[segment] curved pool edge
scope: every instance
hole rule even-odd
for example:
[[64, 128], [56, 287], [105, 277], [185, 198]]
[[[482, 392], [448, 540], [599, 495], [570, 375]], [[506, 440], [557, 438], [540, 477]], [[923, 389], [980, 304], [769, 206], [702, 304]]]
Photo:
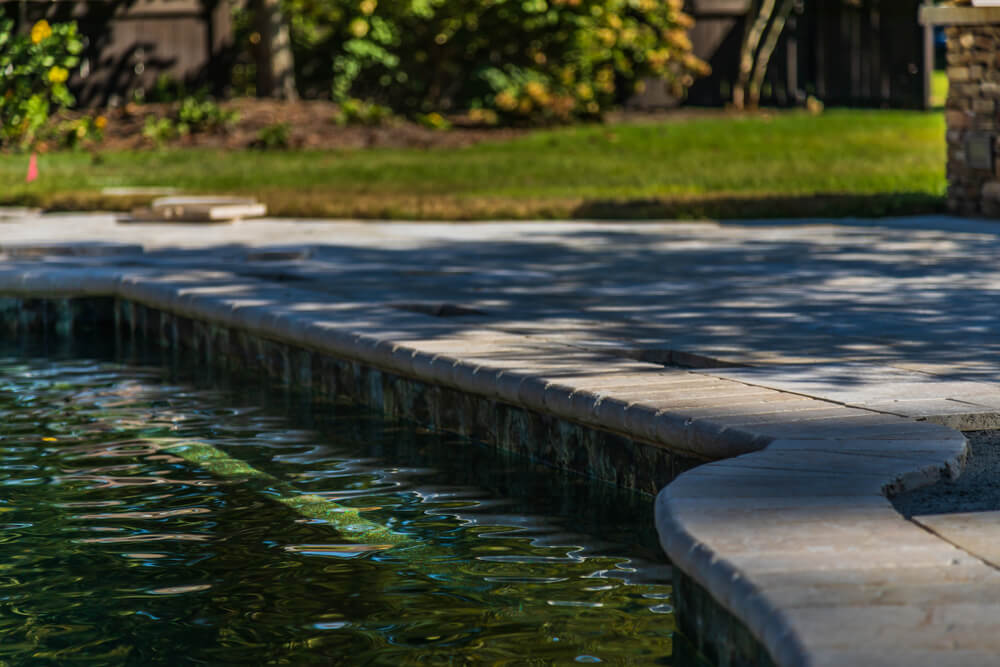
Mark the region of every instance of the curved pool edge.
[[[686, 471], [657, 495], [656, 524], [664, 550], [692, 584], [678, 599], [680, 623], [687, 636], [718, 664], [767, 664], [761, 654], [781, 665], [958, 665], [991, 664], [1000, 646], [995, 619], [1000, 597], [1000, 575], [994, 567], [897, 513], [886, 496], [959, 474], [966, 452], [965, 437], [929, 428], [927, 438], [847, 440], [811, 436], [805, 427], [799, 440], [775, 440], [764, 450]], [[741, 626], [760, 646], [725, 639], [734, 636], [733, 626]], [[703, 609], [694, 619], [685, 607]]]
[[[976, 586], [998, 586], [996, 571], [896, 514], [883, 494], [924, 484], [960, 469], [965, 439], [952, 429], [711, 376], [710, 372], [673, 369], [478, 325], [460, 329], [427, 315], [369, 303], [329, 303], [316, 293], [217, 271], [173, 272], [160, 269], [38, 269], [23, 267], [0, 271], [0, 294], [15, 298], [113, 297], [118, 329], [150, 337], [160, 344], [187, 347], [206, 360], [216, 357], [301, 384], [331, 381], [330, 394], [346, 392], [388, 412], [481, 439], [605, 481], [653, 492], [692, 465], [719, 460], [684, 472], [657, 497], [658, 528], [665, 551], [677, 567], [751, 634], [765, 650], [757, 657], [781, 664], [852, 664], [847, 658], [882, 656], [881, 662], [853, 664], [897, 664], [886, 651], [902, 650], [920, 625], [878, 624], [878, 614], [858, 614], [865, 624], [847, 623], [840, 644], [830, 642], [831, 628], [845, 619], [837, 614], [879, 608], [857, 592], [904, 594], [912, 585], [886, 586], [871, 578], [907, 573], [919, 588], [935, 570], [947, 566]], [[931, 596], [919, 604], [897, 605], [918, 614], [934, 602]], [[822, 534], [838, 534], [838, 544], [826, 544]], [[871, 630], [871, 642], [850, 633]], [[832, 580], [851, 575], [842, 588]]]

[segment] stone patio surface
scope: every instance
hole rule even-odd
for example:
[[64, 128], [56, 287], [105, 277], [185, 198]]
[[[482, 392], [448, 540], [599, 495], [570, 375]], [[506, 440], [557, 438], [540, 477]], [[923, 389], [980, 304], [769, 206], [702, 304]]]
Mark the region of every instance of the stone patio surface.
[[751, 630], [779, 665], [989, 665], [1000, 657], [1000, 519], [993, 514], [902, 518], [884, 495], [924, 484], [960, 471], [967, 443], [959, 431], [1000, 428], [1000, 224], [944, 218], [746, 223], [532, 223], [422, 224], [260, 220], [221, 226], [119, 224], [111, 215], [0, 216], [0, 294], [111, 294], [345, 355], [379, 367], [624, 434], [711, 462], [683, 474], [657, 497], [658, 529], [669, 557]]

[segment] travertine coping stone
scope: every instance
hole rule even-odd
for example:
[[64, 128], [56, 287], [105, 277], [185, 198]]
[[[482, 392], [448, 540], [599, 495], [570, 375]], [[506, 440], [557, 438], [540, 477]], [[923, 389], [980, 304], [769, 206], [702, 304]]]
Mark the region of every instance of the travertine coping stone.
[[[674, 563], [747, 627], [779, 665], [875, 664], [898, 665], [969, 665], [1000, 648], [996, 622], [997, 598], [982, 595], [983, 586], [1000, 595], [1000, 573], [977, 557], [902, 517], [893, 509], [884, 495], [918, 487], [961, 470], [967, 446], [961, 434], [935, 425], [924, 424], [931, 437], [843, 439], [825, 427], [814, 433], [815, 421], [797, 423], [801, 439], [775, 440], [762, 450], [687, 471], [661, 492], [657, 500], [657, 526], [663, 547]], [[938, 584], [942, 579], [970, 583], [962, 592]], [[866, 416], [872, 431], [877, 433], [884, 423]], [[971, 622], [958, 614], [959, 607], [971, 616]]]
[[[216, 271], [98, 270], [0, 273], [0, 290], [19, 292], [48, 293], [60, 290], [73, 294], [83, 275], [98, 276], [98, 292], [125, 298], [183, 316], [239, 329], [267, 338], [306, 346], [418, 379], [466, 391], [654, 443], [684, 455], [712, 459], [755, 451], [772, 438], [753, 426], [737, 428], [712, 421], [712, 410], [705, 411], [706, 401], [719, 397], [719, 413], [737, 403], [748, 406], [747, 415], [755, 415], [753, 404], [760, 402], [762, 412], [774, 412], [762, 406], [783, 396], [782, 392], [606, 355], [516, 333], [493, 332], [483, 337], [456, 334], [450, 323], [418, 314], [369, 304], [322, 304], [317, 294]], [[683, 401], [706, 400], [675, 409], [669, 402], [671, 385]], [[649, 383], [658, 390], [654, 398], [637, 397], [636, 388]], [[631, 398], [621, 401], [615, 394], [628, 392]], [[818, 409], [829, 405], [815, 400]]]
[[996, 567], [1000, 566], [1000, 512], [982, 512], [934, 515], [913, 517], [914, 521], [948, 541], [973, 554]]
[[[668, 556], [754, 634], [779, 665], [835, 664], [841, 658], [903, 655], [897, 650], [920, 646], [940, 664], [981, 657], [1000, 633], [986, 632], [990, 639], [970, 640], [966, 629], [921, 628], [920, 618], [959, 619], [959, 610], [992, 614], [989, 600], [973, 595], [939, 604], [934, 584], [940, 577], [1000, 589], [996, 571], [959, 548], [896, 514], [884, 493], [915, 487], [959, 470], [965, 451], [965, 438], [949, 428], [803, 397], [705, 373], [677, 370], [580, 349], [547, 337], [495, 329], [484, 335], [461, 331], [448, 321], [368, 303], [326, 303], [324, 295], [215, 271], [173, 273], [162, 269], [101, 268], [45, 270], [12, 267], [0, 270], [0, 293], [30, 295], [104, 295], [124, 298], [161, 310], [369, 364], [382, 369], [615, 432], [704, 460], [725, 459], [684, 473], [657, 497], [657, 527]], [[837, 573], [864, 580], [864, 590], [838, 584]], [[958, 641], [959, 652], [935, 651]], [[877, 606], [882, 599], [893, 603], [889, 611]]]

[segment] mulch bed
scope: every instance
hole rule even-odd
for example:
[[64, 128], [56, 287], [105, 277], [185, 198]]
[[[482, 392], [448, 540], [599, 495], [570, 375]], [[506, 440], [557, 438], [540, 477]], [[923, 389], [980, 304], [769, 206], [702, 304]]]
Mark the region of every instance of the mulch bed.
[[[192, 133], [168, 142], [168, 146], [237, 149], [255, 147], [261, 130], [276, 123], [286, 123], [288, 127], [288, 147], [298, 149], [355, 149], [379, 147], [408, 148], [458, 148], [486, 141], [504, 140], [525, 134], [525, 129], [477, 127], [462, 126], [459, 118], [452, 128], [446, 131], [432, 129], [401, 119], [393, 119], [375, 127], [354, 125], [342, 126], [335, 121], [338, 105], [325, 101], [301, 101], [292, 103], [265, 99], [241, 98], [219, 103], [221, 108], [238, 112], [239, 117], [235, 124], [221, 131]], [[64, 117], [73, 118], [100, 113], [109, 120], [99, 150], [133, 150], [153, 147], [155, 143], [142, 135], [147, 117], [170, 117], [179, 105], [175, 104], [129, 104], [119, 108], [96, 112], [92, 110], [72, 112]]]

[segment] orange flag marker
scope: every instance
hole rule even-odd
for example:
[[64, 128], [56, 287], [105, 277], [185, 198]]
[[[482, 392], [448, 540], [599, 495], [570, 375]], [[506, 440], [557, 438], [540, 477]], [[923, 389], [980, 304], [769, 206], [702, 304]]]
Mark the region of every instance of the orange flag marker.
[[28, 169], [26, 176], [26, 183], [30, 183], [38, 178], [37, 154], [32, 153], [30, 157]]

